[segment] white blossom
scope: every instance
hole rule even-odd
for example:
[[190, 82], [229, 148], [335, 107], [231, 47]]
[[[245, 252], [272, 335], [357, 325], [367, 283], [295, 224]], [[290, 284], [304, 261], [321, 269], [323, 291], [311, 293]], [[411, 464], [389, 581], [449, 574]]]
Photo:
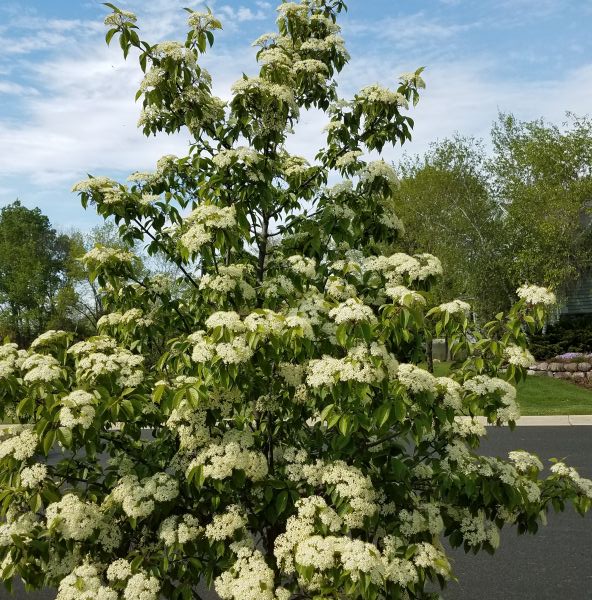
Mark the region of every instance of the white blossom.
[[529, 349], [522, 348], [516, 345], [509, 345], [504, 350], [504, 357], [508, 362], [510, 364], [527, 368], [531, 367], [536, 361], [533, 356], [528, 350]]
[[32, 489], [36, 488], [44, 481], [47, 476], [47, 466], [39, 463], [25, 468], [21, 472], [21, 485], [26, 488]]
[[556, 297], [554, 293], [550, 292], [547, 288], [533, 285], [524, 285], [519, 287], [516, 292], [519, 298], [524, 300], [529, 304], [537, 305], [538, 304], [548, 306], [556, 304]]

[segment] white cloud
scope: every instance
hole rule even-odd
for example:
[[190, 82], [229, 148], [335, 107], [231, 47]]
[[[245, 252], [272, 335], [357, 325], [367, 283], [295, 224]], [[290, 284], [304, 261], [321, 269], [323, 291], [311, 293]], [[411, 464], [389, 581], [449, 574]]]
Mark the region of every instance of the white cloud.
[[230, 22], [234, 25], [248, 21], [254, 21], [266, 19], [269, 15], [269, 11], [260, 8], [259, 10], [255, 11], [247, 7], [241, 6], [238, 9], [228, 5], [224, 5], [219, 8], [217, 12], [224, 18], [226, 23]]
[[12, 81], [0, 81], [0, 94], [26, 96], [37, 95], [40, 93], [36, 88], [24, 86]]

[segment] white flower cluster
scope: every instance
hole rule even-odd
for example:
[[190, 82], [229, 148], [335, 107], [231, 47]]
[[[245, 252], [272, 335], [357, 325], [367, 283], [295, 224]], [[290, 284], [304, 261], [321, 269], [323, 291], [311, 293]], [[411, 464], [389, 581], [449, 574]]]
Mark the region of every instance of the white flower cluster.
[[510, 383], [498, 378], [494, 378], [484, 375], [480, 375], [467, 380], [463, 385], [465, 391], [481, 396], [485, 396], [494, 394], [498, 395], [505, 406], [497, 411], [497, 417], [501, 422], [514, 421], [519, 418], [520, 414], [519, 408], [516, 402], [516, 390]]
[[476, 418], [468, 416], [455, 416], [452, 426], [452, 430], [454, 434], [463, 438], [476, 435], [477, 436], [484, 436], [486, 432], [485, 425]]
[[111, 494], [111, 498], [120, 505], [127, 516], [133, 518], [143, 518], [152, 514], [155, 509], [156, 503], [168, 502], [174, 500], [179, 494], [178, 482], [166, 473], [162, 472], [139, 480], [136, 475], [128, 475], [121, 478]]
[[97, 246], [82, 256], [81, 260], [88, 268], [95, 268], [100, 265], [111, 264], [131, 264], [135, 257], [131, 252], [115, 248], [109, 248], [101, 246]]
[[86, 502], [82, 500], [74, 494], [70, 493], [63, 496], [60, 501], [50, 504], [46, 509], [46, 514], [47, 528], [51, 531], [55, 531], [61, 534], [62, 538], [78, 541], [86, 540], [98, 529], [103, 525], [103, 516], [99, 506], [91, 502]]
[[211, 12], [204, 12], [194, 11], [190, 13], [188, 20], [188, 25], [193, 29], [197, 31], [206, 31], [220, 26], [219, 22], [214, 16]]
[[220, 169], [226, 168], [234, 164], [240, 164], [248, 166], [256, 165], [260, 159], [260, 155], [253, 149], [241, 146], [234, 148], [221, 150], [212, 158], [212, 162]]
[[398, 178], [394, 169], [383, 160], [369, 162], [366, 166], [361, 176], [361, 181], [371, 183], [377, 178], [380, 178], [392, 184], [398, 184]]
[[287, 315], [283, 321], [282, 332], [289, 332], [293, 334], [297, 337], [313, 340], [315, 339], [315, 334], [311, 322], [307, 317], [296, 314], [291, 313]]
[[325, 210], [332, 215], [337, 218], [344, 221], [348, 222], [348, 229], [350, 229], [351, 223], [356, 217], [356, 212], [351, 208], [345, 204], [334, 202], [334, 203], [326, 205]]
[[234, 311], [217, 311], [219, 312], [212, 313], [205, 323], [206, 327], [210, 329], [223, 328], [234, 333], [243, 333], [245, 330], [245, 326], [241, 319], [240, 315]]
[[44, 481], [47, 476], [47, 466], [43, 464], [38, 463], [29, 467], [25, 467], [20, 474], [21, 480], [21, 484], [24, 488], [33, 489], [38, 487]]
[[247, 524], [247, 520], [238, 505], [230, 505], [224, 513], [214, 515], [211, 523], [206, 526], [205, 531], [206, 538], [211, 541], [220, 541], [234, 538], [236, 532], [243, 530]]
[[21, 364], [21, 368], [27, 371], [24, 377], [24, 381], [31, 383], [46, 383], [54, 381], [60, 377], [62, 373], [59, 362], [53, 356], [33, 353], [26, 358]]
[[421, 75], [415, 72], [404, 72], [398, 77], [402, 83], [413, 85], [418, 89], [425, 88], [425, 82], [421, 76]]
[[303, 459], [296, 454], [295, 456], [285, 455], [286, 460], [292, 458], [293, 462], [289, 462], [286, 471], [290, 479], [296, 481], [304, 481], [315, 488], [322, 486], [330, 488], [348, 503], [348, 510], [342, 510], [338, 529], [344, 524], [351, 529], [361, 528], [366, 518], [371, 517], [378, 512], [377, 495], [370, 478], [363, 475], [359, 469], [342, 461], [327, 462], [319, 460], [312, 464], [297, 462]]
[[118, 10], [118, 11], [108, 15], [104, 20], [105, 25], [110, 26], [118, 27], [130, 23], [135, 23], [137, 19], [136, 15], [132, 12], [124, 10]]
[[210, 439], [209, 429], [205, 425], [206, 413], [204, 410], [196, 410], [187, 402], [183, 400], [176, 409], [173, 409], [165, 425], [177, 434], [180, 442], [179, 447], [180, 451], [192, 451], [204, 446]]
[[335, 275], [330, 275], [325, 284], [325, 294], [331, 298], [338, 300], [346, 300], [355, 297], [357, 293], [356, 287], [349, 283], [348, 283], [342, 278]]
[[164, 42], [157, 43], [153, 49], [154, 54], [160, 57], [169, 58], [176, 61], [180, 61], [189, 56], [193, 56], [191, 52], [187, 48], [177, 41], [164, 41]]
[[0, 345], [0, 380], [14, 374], [15, 369], [20, 368], [22, 364], [28, 355], [27, 350], [19, 350], [17, 344], [13, 343], [8, 343]]
[[20, 461], [29, 459], [35, 454], [38, 442], [39, 441], [37, 436], [32, 430], [24, 429], [19, 433], [0, 442], [0, 460], [8, 456], [12, 456], [16, 460]]
[[504, 357], [508, 362], [510, 364], [527, 368], [531, 367], [536, 361], [533, 356], [528, 350], [529, 349], [522, 348], [516, 345], [509, 345], [504, 350]]
[[449, 509], [449, 515], [459, 522], [459, 528], [464, 540], [468, 545], [473, 547], [478, 546], [483, 543], [489, 543], [495, 550], [499, 545], [500, 539], [499, 530], [495, 523], [486, 519], [484, 511], [480, 511], [474, 516], [469, 509], [464, 508], [462, 509]]
[[335, 166], [338, 169], [343, 169], [357, 163], [357, 159], [364, 153], [358, 150], [354, 150], [345, 153], [339, 157], [336, 161]]
[[91, 426], [95, 416], [95, 410], [94, 405], [96, 401], [95, 397], [91, 394], [83, 390], [76, 390], [62, 398], [60, 402], [62, 406], [59, 413], [59, 421], [62, 426], [69, 429], [79, 426], [86, 430]]
[[329, 70], [327, 66], [323, 61], [316, 59], [304, 59], [293, 62], [293, 69], [294, 73], [307, 73], [319, 76], [319, 80], [322, 82], [324, 78], [328, 76]]
[[253, 444], [253, 437], [246, 433], [238, 432], [239, 435], [231, 436], [227, 435], [221, 443], [212, 444], [202, 451], [192, 460], [187, 469], [187, 475], [194, 467], [203, 466], [203, 474], [205, 478], [221, 480], [231, 477], [234, 470], [240, 470], [244, 472], [246, 477], [253, 481], [259, 481], [267, 476], [268, 468], [266, 458], [261, 452], [250, 449]]
[[347, 323], [357, 323], [364, 322], [372, 324], [376, 324], [377, 320], [373, 312], [372, 308], [366, 305], [360, 300], [356, 298], [350, 298], [329, 311], [329, 316], [334, 320], [336, 324]]
[[403, 223], [401, 219], [393, 212], [383, 212], [378, 219], [379, 223], [392, 230], [397, 231], [401, 234], [405, 232], [405, 228]]
[[160, 583], [156, 577], [140, 572], [132, 576], [128, 581], [125, 589], [123, 595], [124, 600], [159, 600], [160, 596]]
[[127, 579], [132, 575], [132, 571], [131, 564], [125, 559], [117, 559], [109, 565], [106, 574], [107, 579], [112, 582], [117, 581], [123, 581]]
[[376, 103], [380, 103], [399, 106], [407, 108], [408, 107], [408, 103], [404, 96], [397, 92], [394, 92], [378, 84], [374, 84], [365, 87], [358, 92], [357, 97], [360, 100]]
[[516, 292], [519, 298], [525, 300], [527, 303], [535, 305], [539, 304], [548, 306], [556, 304], [556, 297], [554, 293], [550, 292], [547, 288], [533, 285], [524, 285], [519, 287]]
[[268, 566], [262, 553], [258, 550], [254, 550], [246, 547], [236, 549], [237, 559], [231, 568], [215, 579], [215, 590], [222, 600], [289, 600], [292, 595], [289, 591], [281, 587], [274, 590], [274, 571]]
[[420, 254], [413, 257], [403, 253], [396, 253], [390, 256], [371, 256], [364, 259], [361, 266], [366, 271], [375, 271], [381, 273], [387, 281], [387, 288], [402, 284], [401, 277], [406, 276], [412, 281], [422, 281], [432, 276], [437, 276], [442, 274], [442, 267], [439, 259], [429, 254]]
[[107, 192], [112, 192], [114, 188], [116, 188], [118, 184], [111, 178], [103, 176], [97, 177], [89, 177], [76, 183], [72, 188], [72, 192], [81, 192], [93, 194], [103, 194]]
[[305, 367], [302, 365], [283, 362], [278, 365], [278, 373], [289, 386], [296, 387], [301, 385], [303, 381], [305, 372]]
[[540, 471], [544, 468], [537, 456], [525, 451], [510, 451], [508, 455], [510, 459], [514, 464], [518, 472], [523, 473], [527, 473], [533, 469]]
[[343, 56], [350, 57], [346, 50], [344, 40], [340, 35], [330, 34], [323, 39], [315, 38], [310, 38], [302, 43], [300, 47], [300, 52], [323, 53], [334, 51]]
[[467, 303], [458, 299], [456, 299], [450, 302], [441, 304], [437, 307], [440, 312], [451, 314], [459, 314], [468, 315], [471, 309], [470, 304]]
[[98, 568], [90, 564], [86, 563], [77, 567], [67, 576], [60, 583], [56, 600], [118, 600], [119, 596], [116, 591], [106, 586], [102, 586]]
[[16, 515], [10, 508], [6, 515], [6, 523], [0, 525], [0, 548], [10, 546], [14, 544], [13, 536], [20, 538], [26, 538], [31, 539], [34, 535], [34, 530], [38, 524], [37, 514], [30, 512]]
[[77, 358], [77, 379], [82, 382], [89, 382], [93, 383], [102, 375], [114, 375], [118, 384], [123, 387], [134, 387], [139, 385], [143, 380], [144, 375], [141, 366], [143, 362], [143, 357], [132, 353], [127, 349], [119, 348], [114, 340], [106, 336], [98, 336], [71, 346], [68, 351]]
[[301, 177], [308, 173], [310, 166], [309, 162], [304, 157], [289, 155], [282, 160], [282, 168], [283, 172], [286, 177]]
[[140, 90], [145, 91], [155, 88], [165, 80], [167, 76], [167, 74], [165, 70], [159, 67], [154, 66], [147, 71], [140, 85]]
[[172, 546], [176, 544], [184, 544], [195, 540], [204, 532], [203, 527], [201, 527], [197, 518], [190, 514], [186, 514], [182, 516], [171, 516], [165, 519], [161, 524], [159, 531], [159, 538], [163, 541], [166, 546]]
[[592, 500], [592, 480], [581, 477], [575, 469], [566, 465], [562, 462], [558, 462], [551, 466], [551, 472], [556, 475], [567, 478], [575, 485], [579, 492]]
[[282, 274], [280, 274], [275, 276], [266, 278], [262, 283], [261, 290], [265, 298], [290, 298], [294, 296], [295, 290], [294, 284], [292, 282], [288, 277]]
[[406, 537], [410, 537], [423, 532], [428, 532], [434, 535], [439, 535], [444, 529], [444, 524], [439, 506], [432, 503], [421, 503], [412, 510], [403, 509], [399, 513], [400, 526], [399, 526], [401, 534]]
[[31, 344], [31, 349], [50, 346], [56, 343], [56, 342], [60, 342], [69, 336], [68, 332], [61, 330], [48, 330], [36, 338]]
[[224, 207], [221, 208], [211, 204], [204, 204], [195, 208], [185, 221], [190, 225], [186, 232], [182, 234], [180, 240], [183, 246], [190, 252], [197, 252], [202, 246], [210, 241], [212, 236], [212, 230], [226, 230], [236, 226], [236, 211], [234, 206]]
[[288, 106], [294, 113], [298, 114], [298, 107], [294, 97], [292, 88], [288, 86], [270, 82], [264, 79], [257, 77], [248, 77], [239, 80], [232, 85], [232, 91], [235, 96], [250, 96], [262, 95], [260, 96], [271, 98]]
[[409, 391], [415, 394], [420, 393], [435, 393], [437, 384], [436, 378], [426, 370], [411, 364], [400, 364], [397, 373], [397, 378], [402, 385]]
[[[313, 573], [312, 577], [300, 575], [298, 581], [300, 586], [310, 591], [319, 591], [322, 585], [330, 586], [335, 584], [334, 577], [335, 570], [346, 574], [351, 581], [356, 582], [364, 577], [376, 585], [384, 585], [390, 581], [402, 586], [418, 581], [416, 566], [435, 569], [439, 574], [448, 575], [450, 567], [444, 554], [429, 544], [423, 543], [417, 545], [417, 549], [412, 562], [402, 557], [405, 548], [401, 548], [396, 538], [386, 537], [383, 541], [383, 553], [373, 544], [347, 536], [335, 535], [341, 528], [339, 515], [327, 506], [324, 500], [316, 495], [297, 501], [298, 514], [288, 519], [285, 533], [276, 538], [274, 553], [281, 572], [288, 575], [295, 572], [297, 566], [312, 568]], [[316, 532], [319, 528], [332, 534], [323, 536]]]
[[244, 336], [239, 336], [235, 337], [229, 342], [223, 342], [215, 344], [207, 340], [204, 332], [200, 330], [188, 336], [188, 340], [193, 343], [192, 360], [197, 363], [203, 363], [212, 359], [215, 355], [225, 364], [240, 364], [249, 360], [253, 354], [253, 349], [248, 345]]
[[316, 275], [316, 262], [314, 258], [309, 258], [299, 255], [293, 255], [286, 258], [289, 269], [295, 273], [309, 279], [314, 279]]
[[393, 379], [397, 373], [398, 363], [392, 354], [387, 352], [383, 345], [373, 343], [369, 348], [364, 345], [360, 345], [350, 350], [345, 358], [336, 358], [326, 355], [319, 359], [310, 360], [307, 369], [307, 383], [310, 387], [317, 388], [326, 386], [331, 387], [339, 381], [349, 381], [368, 384], [378, 384], [386, 378]]
[[457, 382], [447, 377], [438, 377], [436, 380], [436, 387], [439, 394], [442, 395], [443, 401], [443, 406], [451, 408], [456, 412], [460, 412], [462, 408], [462, 398], [461, 394], [462, 390], [462, 386]]
[[295, 569], [294, 555], [300, 543], [315, 535], [316, 523], [324, 525], [327, 530], [332, 533], [340, 532], [343, 522], [341, 518], [333, 508], [329, 507], [324, 499], [318, 495], [299, 499], [296, 503], [297, 514], [287, 520], [285, 531], [275, 539], [274, 552], [279, 568], [286, 574], [294, 573]]
[[153, 324], [153, 320], [144, 316], [142, 310], [136, 308], [132, 308], [123, 313], [119, 312], [113, 312], [101, 316], [97, 323], [97, 328], [110, 327], [116, 327], [119, 325], [125, 325], [134, 324], [141, 327], [147, 327]]
[[257, 59], [260, 64], [265, 65], [270, 65], [282, 67], [290, 67], [292, 63], [290, 56], [281, 48], [276, 46], [276, 47], [265, 48], [259, 53]]
[[396, 303], [403, 306], [415, 304], [425, 305], [426, 301], [424, 297], [418, 292], [410, 289], [402, 285], [394, 285], [386, 288], [385, 291], [386, 296], [392, 299]]
[[327, 188], [326, 191], [327, 196], [334, 198], [341, 196], [343, 194], [347, 194], [353, 192], [353, 182], [350, 180], [345, 180], [337, 184], [330, 188]]
[[251, 273], [252, 268], [250, 265], [234, 264], [235, 265], [221, 266], [218, 267], [218, 274], [214, 275], [206, 274], [201, 277], [199, 286], [200, 290], [210, 290], [225, 295], [237, 290], [245, 300], [253, 300], [257, 294], [254, 289], [246, 280]]

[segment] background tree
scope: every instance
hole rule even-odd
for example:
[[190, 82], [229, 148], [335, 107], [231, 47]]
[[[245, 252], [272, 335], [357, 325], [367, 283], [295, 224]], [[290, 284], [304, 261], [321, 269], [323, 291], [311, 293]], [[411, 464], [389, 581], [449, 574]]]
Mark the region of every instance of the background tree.
[[64, 305], [70, 280], [69, 270], [72, 265], [70, 260], [71, 241], [67, 235], [57, 233], [52, 227], [48, 219], [38, 208], [28, 209], [18, 201], [0, 209], [0, 298], [2, 335], [7, 335], [21, 344], [27, 344], [48, 326], [58, 323], [63, 326], [66, 310]]
[[562, 127], [539, 120], [522, 123], [510, 114], [501, 114], [492, 131], [494, 154], [487, 167], [492, 177], [492, 195], [503, 210], [503, 248], [508, 280], [514, 284], [519, 281], [537, 282], [551, 286], [560, 293], [592, 265], [592, 221], [590, 217], [592, 205], [592, 120], [569, 114]]
[[398, 164], [402, 183], [396, 195], [397, 212], [405, 225], [405, 232], [400, 241], [401, 248], [413, 254], [422, 248], [438, 256], [443, 264], [444, 276], [434, 291], [440, 299], [458, 297], [471, 303], [474, 311], [485, 319], [510, 305], [517, 285], [507, 278], [502, 225], [503, 215], [491, 194], [487, 173], [484, 168], [486, 155], [482, 144], [475, 140], [457, 136], [434, 144], [424, 156], [408, 157]]

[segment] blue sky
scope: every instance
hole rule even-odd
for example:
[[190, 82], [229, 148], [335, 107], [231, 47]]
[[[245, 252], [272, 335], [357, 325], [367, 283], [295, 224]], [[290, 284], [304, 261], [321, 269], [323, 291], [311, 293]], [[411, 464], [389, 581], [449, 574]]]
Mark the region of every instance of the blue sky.
[[[395, 84], [398, 73], [425, 66], [427, 87], [419, 106], [412, 112], [416, 122], [415, 138], [405, 151], [421, 154], [431, 142], [457, 132], [485, 137], [498, 111], [510, 111], [524, 119], [544, 118], [559, 123], [567, 110], [585, 115], [592, 105], [592, 0], [350, 0], [341, 24], [352, 61], [339, 78], [344, 96], [369, 83]], [[133, 170], [149, 170], [163, 153], [184, 154], [186, 135], [145, 139], [135, 127], [140, 108], [133, 99], [141, 74], [134, 60], [123, 61], [116, 43], [112, 49], [105, 46], [102, 21], [107, 10], [96, 0], [2, 0], [0, 7], [0, 157], [0, 207], [19, 197], [26, 206], [39, 206], [59, 228], [86, 228], [99, 222], [92, 209], [84, 211], [69, 188], [88, 173], [125, 179]], [[207, 61], [217, 95], [228, 97], [231, 84], [244, 72], [254, 75], [256, 68], [251, 42], [261, 33], [274, 30], [275, 2], [256, 0], [212, 0], [207, 3], [225, 24]], [[138, 14], [142, 34], [149, 42], [180, 38], [185, 28], [183, 6], [202, 7], [200, 0], [122, 0], [117, 4]], [[322, 141], [321, 130], [326, 121], [315, 111], [303, 115], [301, 126], [289, 149], [311, 158]], [[399, 148], [387, 152], [387, 158], [395, 160], [402, 154]]]

